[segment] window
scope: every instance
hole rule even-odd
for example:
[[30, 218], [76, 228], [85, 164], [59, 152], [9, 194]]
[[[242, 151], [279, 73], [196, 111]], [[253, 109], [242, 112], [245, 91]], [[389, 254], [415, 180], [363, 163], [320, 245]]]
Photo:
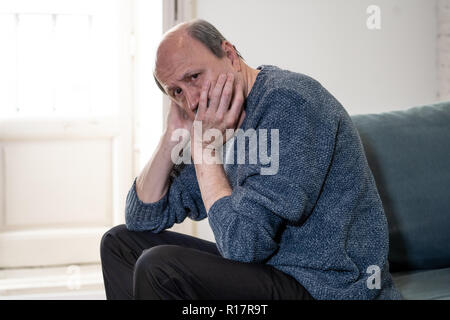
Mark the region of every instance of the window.
[[[138, 0], [1, 0], [0, 5], [0, 245], [0, 268], [60, 265], [74, 263], [99, 263], [98, 247], [102, 234], [113, 225], [124, 223], [125, 199], [135, 176], [150, 158], [159, 141], [162, 131], [162, 97], [152, 77], [155, 50], [162, 34], [162, 1]], [[30, 248], [39, 255], [29, 255]]]
[[118, 30], [117, 12], [118, 8], [117, 1], [107, 0], [61, 0], [55, 1], [29, 0], [2, 1], [0, 5], [0, 64], [0, 114], [0, 118], [39, 116], [75, 116], [112, 115], [118, 112], [118, 51], [116, 38]]

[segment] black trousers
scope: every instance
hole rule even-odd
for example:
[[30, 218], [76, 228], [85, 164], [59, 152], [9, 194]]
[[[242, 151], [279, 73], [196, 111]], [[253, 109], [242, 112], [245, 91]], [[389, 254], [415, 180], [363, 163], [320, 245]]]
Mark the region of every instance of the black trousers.
[[183, 234], [167, 230], [157, 234], [150, 231], [140, 232], [128, 231], [124, 225], [118, 225], [104, 234], [101, 241], [101, 257], [103, 276], [107, 299], [164, 299], [191, 300], [202, 299], [213, 300], [261, 300], [284, 299], [288, 300], [312, 299], [309, 293], [292, 277], [269, 265], [252, 263], [245, 263], [223, 258], [218, 251], [215, 243]]

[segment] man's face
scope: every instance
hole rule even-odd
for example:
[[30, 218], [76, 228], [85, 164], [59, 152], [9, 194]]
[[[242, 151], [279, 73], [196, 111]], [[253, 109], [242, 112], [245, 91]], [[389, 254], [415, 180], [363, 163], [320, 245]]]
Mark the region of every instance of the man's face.
[[185, 110], [190, 119], [194, 120], [199, 101], [202, 86], [208, 79], [211, 83], [211, 88], [213, 88], [220, 74], [225, 73], [233, 73], [236, 79], [237, 75], [236, 71], [233, 67], [231, 61], [226, 55], [221, 58], [216, 57], [211, 51], [200, 42], [187, 35], [181, 35], [176, 38], [168, 40], [159, 48], [156, 65], [156, 76], [170, 98], [179, 106]]

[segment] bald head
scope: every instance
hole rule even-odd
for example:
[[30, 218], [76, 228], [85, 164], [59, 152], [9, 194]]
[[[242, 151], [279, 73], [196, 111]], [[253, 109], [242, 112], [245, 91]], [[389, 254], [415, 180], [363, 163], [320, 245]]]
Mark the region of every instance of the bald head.
[[169, 30], [164, 34], [160, 43], [157, 50], [156, 63], [159, 57], [165, 54], [168, 48], [175, 49], [180, 46], [184, 42], [191, 38], [190, 37], [187, 32], [187, 23], [182, 23], [175, 26]]
[[[222, 58], [225, 54], [221, 44], [227, 39], [211, 24], [205, 20], [197, 19], [179, 24], [169, 30], [164, 34], [157, 51], [155, 63], [154, 76], [156, 82], [159, 88], [165, 93], [166, 93], [160, 82], [158, 80], [157, 72], [158, 66], [165, 65], [160, 63], [174, 50], [180, 50], [180, 49], [189, 47], [189, 42], [196, 41], [200, 43], [204, 46], [214, 55], [218, 58]], [[240, 59], [244, 59], [234, 45], [233, 48]]]

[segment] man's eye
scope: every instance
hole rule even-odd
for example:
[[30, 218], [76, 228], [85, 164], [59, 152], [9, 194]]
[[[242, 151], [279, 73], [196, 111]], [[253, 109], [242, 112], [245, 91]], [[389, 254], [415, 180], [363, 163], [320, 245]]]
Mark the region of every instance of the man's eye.
[[174, 93], [176, 94], [174, 95], [178, 95], [181, 94], [182, 90], [181, 88], [177, 88], [178, 89], [175, 89]]
[[195, 74], [190, 77], [193, 79], [197, 79], [199, 75], [199, 73]]

